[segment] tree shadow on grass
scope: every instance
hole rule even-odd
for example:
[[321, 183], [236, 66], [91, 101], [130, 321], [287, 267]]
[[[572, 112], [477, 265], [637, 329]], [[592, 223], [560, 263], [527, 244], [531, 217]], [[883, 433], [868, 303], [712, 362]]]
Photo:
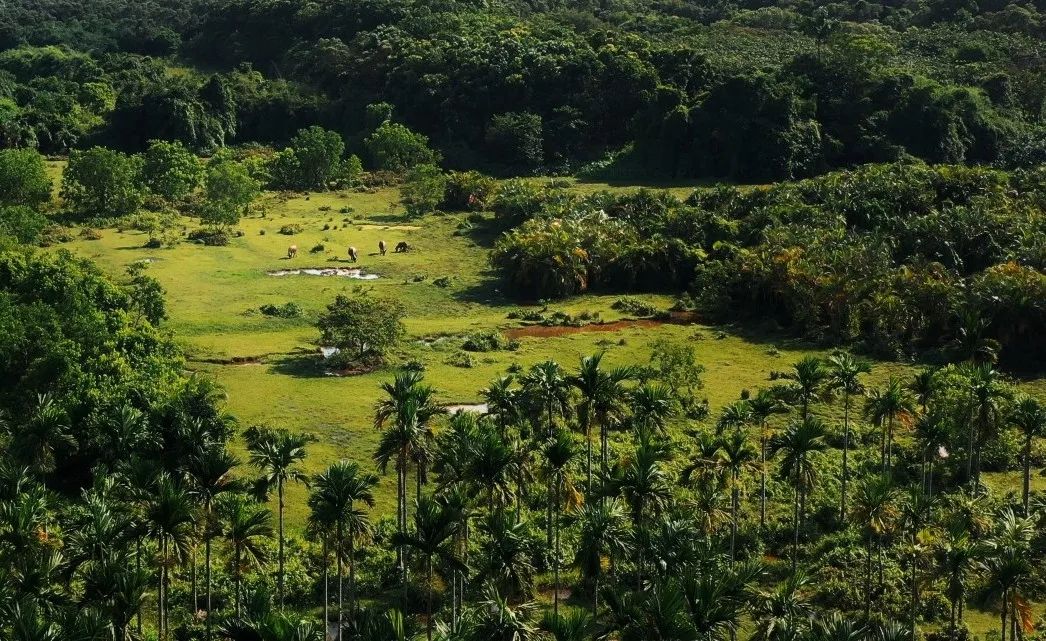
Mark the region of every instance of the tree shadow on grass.
[[270, 364], [270, 371], [279, 374], [299, 378], [324, 378], [331, 375], [324, 358], [318, 354], [295, 354], [282, 357]]

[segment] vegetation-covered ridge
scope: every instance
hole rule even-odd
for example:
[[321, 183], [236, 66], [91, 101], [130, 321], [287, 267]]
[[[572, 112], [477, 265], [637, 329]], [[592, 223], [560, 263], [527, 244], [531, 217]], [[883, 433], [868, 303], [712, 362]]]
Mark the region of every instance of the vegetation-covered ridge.
[[284, 143], [299, 129], [316, 123], [340, 132], [363, 160], [369, 160], [363, 140], [375, 125], [376, 114], [392, 109], [398, 122], [430, 138], [449, 166], [509, 173], [580, 169], [606, 177], [717, 177], [756, 182], [806, 176], [832, 168], [915, 156], [926, 161], [1024, 167], [1044, 161], [1042, 9], [1034, 3], [970, 3], [960, 8], [936, 2], [747, 3], [631, 2], [572, 3], [372, 1], [358, 3], [239, 0], [202, 0], [186, 3], [98, 0], [77, 4], [17, 0], [0, 8], [0, 143], [37, 145], [50, 154], [99, 142], [134, 152], [153, 139], [177, 140], [204, 152], [226, 143]]

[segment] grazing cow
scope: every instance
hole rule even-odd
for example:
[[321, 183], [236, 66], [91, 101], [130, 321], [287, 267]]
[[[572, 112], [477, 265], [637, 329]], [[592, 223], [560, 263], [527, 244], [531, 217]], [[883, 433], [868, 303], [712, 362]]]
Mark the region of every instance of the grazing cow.
[[380, 240], [379, 243], [379, 252], [382, 256], [386, 255], [387, 248], [387, 244], [384, 240]]
[[348, 254], [350, 259], [353, 263], [357, 262], [358, 257], [358, 253], [355, 247], [350, 246], [348, 249]]
[[394, 250], [395, 253], [404, 253], [410, 250], [411, 246], [405, 241], [400, 241], [396, 246]]
[[292, 260], [296, 256], [298, 249], [296, 245], [290, 245], [287, 251], [287, 258]]

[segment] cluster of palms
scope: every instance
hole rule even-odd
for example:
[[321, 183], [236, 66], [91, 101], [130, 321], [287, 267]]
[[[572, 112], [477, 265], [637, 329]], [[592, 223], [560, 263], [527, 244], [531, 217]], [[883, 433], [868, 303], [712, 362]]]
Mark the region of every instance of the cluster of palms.
[[[728, 403], [713, 420], [694, 425], [683, 415], [680, 395], [644, 367], [610, 368], [600, 355], [584, 358], [575, 372], [549, 361], [494, 381], [482, 391], [489, 413], [446, 413], [419, 371], [405, 370], [386, 384], [374, 418], [381, 435], [373, 464], [338, 462], [313, 477], [301, 471], [309, 438], [282, 430], [252, 427], [244, 434], [254, 481], [202, 424], [185, 428], [183, 453], [173, 467], [134, 458], [117, 463], [72, 505], [62, 505], [31, 469], [4, 465], [0, 477], [0, 629], [17, 641], [212, 638], [276, 641], [319, 639], [326, 628], [342, 639], [405, 639], [416, 633], [448, 639], [735, 639], [742, 622], [752, 622], [758, 639], [913, 638], [923, 622], [959, 635], [968, 603], [998, 611], [1003, 640], [1024, 638], [1034, 624], [1030, 603], [1039, 596], [1046, 509], [1030, 489], [1037, 439], [1046, 429], [1046, 408], [1009, 385], [986, 363], [932, 370], [866, 390], [868, 364], [844, 352], [825, 359], [805, 358], [767, 387]], [[1020, 436], [1015, 459], [1024, 472], [1020, 494], [996, 496], [981, 482], [989, 447], [1004, 433]], [[307, 482], [309, 518], [303, 541], [285, 536], [286, 487], [291, 482]], [[382, 473], [396, 476], [395, 518], [374, 527], [369, 517]], [[313, 559], [310, 594], [287, 593], [288, 552]], [[837, 545], [852, 548], [840, 599], [829, 595]], [[273, 494], [276, 516], [265, 505]], [[930, 607], [944, 600], [947, 613]], [[47, 461], [46, 447], [33, 460]]]

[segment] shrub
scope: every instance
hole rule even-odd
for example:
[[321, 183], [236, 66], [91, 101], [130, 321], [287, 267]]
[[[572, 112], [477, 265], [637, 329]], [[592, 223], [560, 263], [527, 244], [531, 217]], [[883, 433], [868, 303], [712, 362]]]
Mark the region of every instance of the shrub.
[[280, 228], [278, 233], [285, 235], [295, 235], [303, 231], [303, 226], [299, 224], [285, 224]]
[[31, 207], [36, 207], [50, 200], [52, 186], [43, 156], [33, 149], [2, 149], [0, 153], [0, 205], [21, 205]]
[[22, 205], [0, 207], [0, 232], [8, 235], [23, 243], [37, 243], [49, 222], [47, 217], [33, 208]]
[[292, 302], [288, 302], [281, 305], [267, 304], [263, 305], [258, 308], [261, 313], [267, 316], [282, 318], [297, 318], [303, 316], [303, 309], [296, 303]]
[[322, 243], [318, 243], [310, 249], [310, 253], [321, 253], [325, 251], [325, 245]]
[[70, 155], [68, 165], [63, 175], [62, 197], [72, 212], [82, 218], [121, 217], [135, 213], [144, 202], [146, 191], [142, 179], [142, 161], [140, 157], [129, 155], [102, 147], [95, 147], [87, 150], [74, 150]]
[[463, 342], [462, 349], [471, 352], [481, 352], [498, 351], [506, 348], [509, 343], [503, 334], [495, 330], [489, 330], [487, 331], [475, 332], [468, 335]]
[[225, 229], [217, 227], [205, 227], [192, 230], [187, 237], [190, 241], [209, 246], [224, 246], [228, 245], [231, 239], [231, 235], [229, 231]]
[[616, 300], [611, 306], [614, 309], [632, 315], [642, 317], [648, 317], [653, 316], [658, 313], [657, 308], [652, 305], [632, 297], [624, 297]]
[[440, 206], [444, 209], [450, 211], [477, 211], [485, 209], [495, 193], [497, 188], [497, 182], [492, 178], [475, 171], [468, 171], [464, 172], [451, 172], [447, 174], [443, 199]]

